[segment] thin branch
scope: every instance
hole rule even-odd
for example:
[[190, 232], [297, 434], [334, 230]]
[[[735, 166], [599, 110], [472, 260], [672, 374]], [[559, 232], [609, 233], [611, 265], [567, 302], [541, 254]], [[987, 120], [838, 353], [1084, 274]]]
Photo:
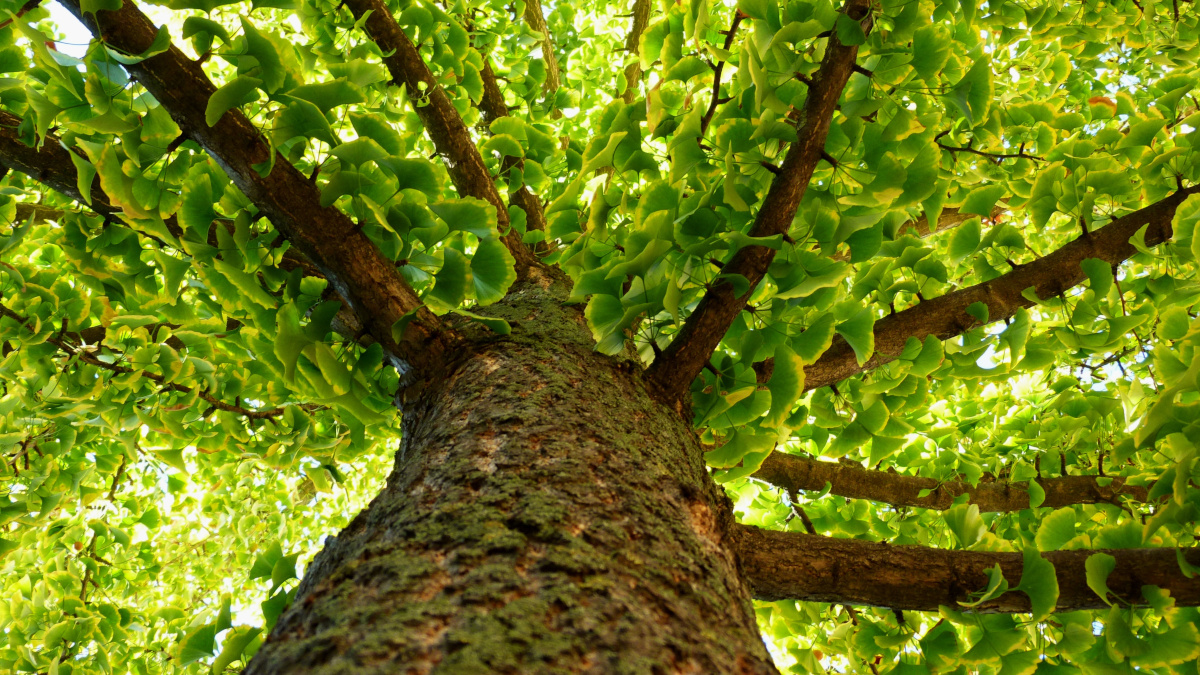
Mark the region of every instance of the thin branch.
[[484, 200], [495, 207], [498, 226], [505, 244], [515, 259], [518, 280], [528, 276], [531, 267], [540, 265], [532, 251], [522, 243], [522, 235], [510, 226], [507, 209], [497, 190], [468, 129], [444, 90], [432, 74], [415, 45], [399, 26], [387, 6], [380, 0], [346, 0], [346, 4], [367, 34], [386, 55], [383, 60], [396, 85], [404, 85], [416, 112], [439, 155], [443, 156], [450, 177], [459, 194]]
[[[981, 512], [1013, 512], [1031, 508], [1027, 482], [981, 482], [977, 485], [959, 481], [940, 481], [930, 478], [872, 470], [852, 464], [826, 462], [774, 451], [752, 476], [791, 492], [798, 491], [822, 491], [828, 486], [831, 494], [849, 498], [864, 499], [893, 505], [944, 510], [950, 508], [959, 496], [967, 495], [969, 503], [977, 505]], [[1036, 478], [1045, 494], [1041, 507], [1057, 508], [1077, 504], [1111, 503], [1119, 505], [1121, 496], [1141, 503], [1147, 499], [1147, 487], [1128, 485], [1122, 478], [1105, 479], [1106, 485], [1100, 485], [1100, 476], [1064, 476], [1056, 478]]]
[[[504, 101], [503, 94], [499, 88], [490, 58], [483, 56], [484, 66], [480, 74], [484, 85], [484, 92], [478, 107], [484, 120], [489, 123], [498, 119], [509, 116], [510, 112]], [[527, 229], [542, 231], [546, 230], [546, 224], [543, 206], [535, 194], [523, 182], [510, 187], [509, 201], [526, 212]], [[507, 177], [514, 168], [523, 172], [525, 164], [524, 159], [507, 155], [501, 161], [501, 174]]]
[[[703, 138], [708, 127], [712, 120], [720, 100], [720, 89], [725, 61], [721, 60], [717, 63], [714, 69], [714, 78], [713, 89], [710, 104], [700, 123], [700, 132], [696, 141], [700, 142]], [[729, 52], [734, 41], [739, 25], [747, 16], [739, 10], [735, 10], [735, 14], [730, 27], [726, 33], [726, 38], [722, 48]]]
[[[174, 45], [165, 52], [125, 68], [166, 109], [185, 134], [212, 155], [241, 190], [302, 253], [315, 262], [334, 287], [341, 289], [349, 306], [405, 376], [439, 370], [458, 340], [424, 305], [393, 265], [349, 218], [335, 208], [321, 206], [319, 190], [272, 147], [250, 120], [238, 109], [227, 111], [213, 127], [204, 119], [210, 96], [217, 90], [200, 65], [190, 60]], [[106, 44], [126, 53], [141, 54], [154, 44], [159, 29], [134, 4], [125, 0], [120, 10], [83, 12], [79, 0], [60, 0], [94, 35], [101, 36]], [[393, 325], [410, 313], [415, 316], [397, 341], [392, 332]], [[273, 162], [272, 170], [265, 178], [256, 169]]]
[[[1020, 582], [1023, 566], [1023, 553], [945, 550], [916, 546], [894, 546], [884, 543], [823, 537], [796, 532], [782, 532], [738, 525], [735, 544], [744, 573], [756, 598], [769, 601], [784, 599], [935, 612], [943, 605], [953, 607], [988, 586], [987, 570], [998, 564], [1011, 587]], [[1107, 580], [1108, 589], [1125, 602], [1144, 605], [1142, 586], [1156, 586], [1169, 592], [1177, 607], [1200, 606], [1200, 583], [1182, 576], [1177, 551], [1192, 565], [1200, 565], [1200, 548], [1148, 548], [1103, 551], [1115, 558], [1117, 564]], [[1088, 587], [1084, 561], [1097, 550], [1074, 550], [1043, 553], [1042, 557], [1054, 564], [1059, 590], [1056, 611], [1108, 609], [1109, 605]], [[1029, 595], [1011, 590], [970, 610], [982, 613], [1024, 613], [1030, 611]]]
[[1029, 159], [1035, 161], [1040, 162], [1044, 161], [1044, 158], [1025, 153], [1023, 144], [1017, 153], [995, 153], [983, 151], [972, 148], [969, 143], [967, 147], [960, 147], [950, 146], [942, 143], [940, 139], [950, 133], [949, 129], [940, 133], [934, 138], [935, 142], [938, 147], [955, 155], [961, 152], [972, 154], [990, 159], [999, 165], [1004, 159], [1017, 158]]
[[0, 22], [0, 30], [12, 24], [15, 19], [23, 17], [27, 13], [40, 6], [41, 0], [29, 0], [14, 14], [14, 18], [8, 19]]
[[[710, 287], [661, 357], [655, 359], [644, 375], [660, 399], [680, 409], [691, 384], [766, 273], [775, 255], [772, 248], [751, 245], [741, 248], [723, 268], [722, 277]], [[802, 112], [796, 140], [791, 145], [778, 174], [773, 178], [768, 193], [749, 233], [753, 237], [768, 237], [787, 233], [823, 150], [834, 109], [853, 70], [858, 51], [858, 46], [840, 44], [835, 35], [831, 36], [821, 66], [813, 78]], [[842, 12], [865, 25], [864, 30], [871, 27], [870, 0], [847, 0]], [[739, 276], [748, 281], [748, 290], [738, 295], [729, 278]]]
[[[267, 419], [283, 414], [287, 408], [277, 408], [261, 410], [251, 409], [222, 401], [202, 390], [197, 391], [190, 387], [166, 381], [163, 376], [144, 370], [140, 370], [100, 360], [93, 351], [82, 347], [73, 346], [64, 339], [57, 337], [49, 337], [46, 342], [55, 346], [69, 357], [76, 357], [81, 361], [90, 365], [119, 374], [139, 373], [143, 377], [160, 385], [161, 390], [183, 394], [190, 394], [196, 391], [197, 396], [217, 409], [238, 414], [254, 420]], [[30, 320], [6, 306], [0, 304], [0, 316], [6, 316], [25, 326]]]

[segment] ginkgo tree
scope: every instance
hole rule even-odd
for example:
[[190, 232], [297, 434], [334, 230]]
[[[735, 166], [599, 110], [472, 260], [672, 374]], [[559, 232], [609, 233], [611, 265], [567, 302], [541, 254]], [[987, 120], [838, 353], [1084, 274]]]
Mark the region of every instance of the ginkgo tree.
[[559, 3], [385, 0], [57, 0], [1, 1], [0, 13], [0, 415], [0, 670], [21, 673], [813, 673], [1042, 675], [1195, 674], [1200, 666], [1200, 317], [1200, 14], [1192, 1], [711, 0]]

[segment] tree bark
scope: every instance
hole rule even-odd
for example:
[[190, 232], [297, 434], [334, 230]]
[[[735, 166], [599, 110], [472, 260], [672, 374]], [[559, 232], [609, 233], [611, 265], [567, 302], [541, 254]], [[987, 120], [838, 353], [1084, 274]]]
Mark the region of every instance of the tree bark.
[[[1011, 587], [1020, 583], [1024, 554], [1008, 552], [952, 551], [915, 546], [892, 546], [886, 543], [834, 538], [737, 526], [739, 556], [756, 598], [770, 601], [787, 599], [880, 607], [902, 610], [937, 611], [940, 605], [955, 606], [988, 586], [987, 570], [998, 564]], [[1150, 584], [1168, 590], [1178, 607], [1200, 606], [1200, 580], [1187, 578], [1181, 573], [1175, 548], [1146, 548], [1102, 551], [1115, 557], [1116, 566], [1107, 579], [1107, 588], [1126, 602], [1143, 604], [1142, 587]], [[1053, 564], [1060, 589], [1055, 612], [1106, 609], [1110, 606], [1087, 585], [1085, 560], [1097, 550], [1043, 552], [1042, 556]], [[979, 605], [971, 611], [987, 613], [1022, 613], [1030, 611], [1029, 597], [1022, 592], [1009, 591]], [[1181, 549], [1186, 560], [1193, 565], [1200, 564], [1200, 548]]]
[[[866, 499], [893, 505], [945, 510], [950, 508], [957, 497], [968, 494], [968, 503], [976, 504], [981, 512], [1012, 512], [1031, 508], [1027, 482], [1016, 483], [1008, 481], [981, 482], [976, 485], [960, 481], [941, 481], [931, 478], [866, 469], [860, 466], [828, 462], [773, 451], [752, 476], [787, 490], [820, 491], [829, 483], [831, 494], [853, 498]], [[1105, 480], [1097, 476], [1063, 476], [1037, 479], [1045, 494], [1041, 507], [1056, 508], [1076, 504], [1109, 503], [1119, 504], [1122, 496], [1134, 501], [1145, 502], [1148, 492], [1146, 487], [1126, 484], [1124, 478], [1116, 477]], [[924, 490], [931, 491], [922, 497]]]
[[674, 673], [773, 673], [774, 667], [757, 631], [749, 597], [730, 547], [734, 522], [730, 503], [707, 475], [698, 441], [684, 419], [651, 398], [634, 363], [598, 355], [580, 312], [564, 305], [565, 288], [523, 284], [501, 303], [482, 310], [513, 322], [513, 335], [502, 339], [460, 327], [470, 345], [446, 379], [433, 384], [405, 406], [404, 439], [386, 488], [311, 564], [294, 600], [245, 673]]

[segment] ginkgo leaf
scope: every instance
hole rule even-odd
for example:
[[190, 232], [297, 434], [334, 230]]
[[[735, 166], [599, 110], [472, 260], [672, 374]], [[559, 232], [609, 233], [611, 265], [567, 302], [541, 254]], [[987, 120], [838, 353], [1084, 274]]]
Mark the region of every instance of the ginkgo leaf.
[[470, 266], [474, 297], [481, 306], [491, 304], [503, 298], [516, 278], [512, 255], [500, 240], [492, 238], [481, 241], [471, 258]]
[[1073, 508], [1065, 507], [1054, 511], [1044, 517], [1038, 528], [1035, 540], [1038, 551], [1053, 551], [1058, 550], [1075, 536], [1076, 531], [1075, 524], [1076, 516]]
[[1112, 602], [1108, 599], [1109, 590], [1106, 582], [1109, 575], [1115, 569], [1116, 561], [1112, 555], [1105, 553], [1094, 553], [1085, 560], [1086, 578], [1086, 584], [1103, 600], [1111, 606]]
[[874, 311], [870, 308], [865, 308], [859, 312], [852, 318], [837, 325], [836, 329], [838, 334], [842, 336], [854, 351], [860, 364], [864, 363], [870, 358], [874, 351], [874, 337], [873, 328], [875, 321]]
[[1027, 547], [1023, 552], [1023, 565], [1020, 583], [1013, 589], [1024, 592], [1030, 599], [1032, 618], [1034, 623], [1046, 620], [1055, 610], [1060, 591], [1054, 565], [1041, 556], [1037, 550]]
[[765, 428], [778, 426], [784, 421], [803, 392], [804, 376], [804, 360], [786, 345], [780, 345], [775, 349], [773, 371], [767, 386], [771, 394], [771, 406], [763, 422]]
[[205, 114], [206, 123], [211, 127], [216, 125], [228, 110], [256, 100], [258, 96], [258, 87], [262, 85], [263, 81], [254, 77], [243, 75], [232, 80], [215, 91], [211, 96], [208, 102]]

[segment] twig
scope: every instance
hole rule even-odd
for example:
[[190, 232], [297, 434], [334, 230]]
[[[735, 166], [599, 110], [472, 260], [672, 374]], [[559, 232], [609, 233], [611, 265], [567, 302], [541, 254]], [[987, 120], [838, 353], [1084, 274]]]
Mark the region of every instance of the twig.
[[[704, 137], [707, 128], [710, 124], [720, 100], [719, 94], [725, 61], [719, 61], [714, 68], [714, 81], [711, 101], [708, 109], [701, 120], [698, 141]], [[740, 10], [736, 10], [730, 29], [725, 33], [726, 37], [723, 48], [726, 52], [731, 48], [739, 25], [746, 16]]]

